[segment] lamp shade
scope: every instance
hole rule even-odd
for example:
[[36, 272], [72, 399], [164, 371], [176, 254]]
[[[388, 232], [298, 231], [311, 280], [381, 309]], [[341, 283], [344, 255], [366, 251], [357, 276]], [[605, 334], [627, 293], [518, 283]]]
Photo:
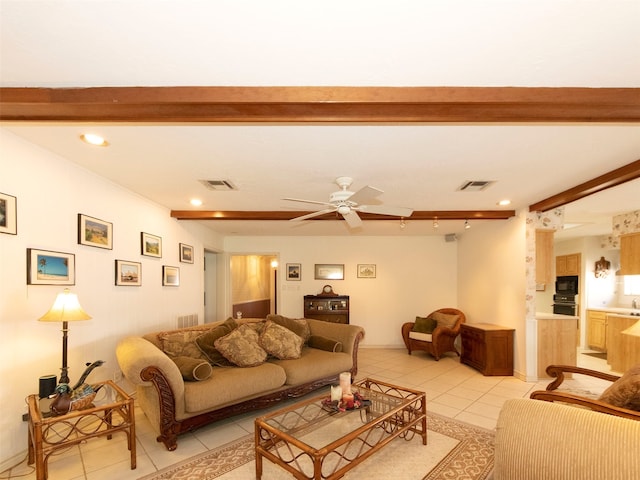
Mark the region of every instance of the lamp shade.
[[93, 318], [85, 312], [79, 303], [77, 295], [73, 293], [71, 293], [69, 289], [65, 289], [62, 293], [58, 294], [53, 305], [48, 312], [38, 319], [39, 321], [50, 322], [61, 322], [87, 320]]
[[623, 334], [640, 337], [640, 320], [634, 324], [630, 327], [626, 329], [621, 332]]

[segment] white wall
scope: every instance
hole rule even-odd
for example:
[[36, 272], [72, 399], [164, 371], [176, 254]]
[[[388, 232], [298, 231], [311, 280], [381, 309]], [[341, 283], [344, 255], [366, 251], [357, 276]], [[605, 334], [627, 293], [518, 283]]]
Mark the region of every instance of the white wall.
[[[26, 248], [34, 248], [75, 254], [76, 284], [68, 288], [78, 294], [81, 305], [94, 319], [70, 324], [68, 361], [70, 381], [75, 384], [85, 367], [85, 363], [101, 359], [107, 363], [90, 374], [89, 382], [112, 378], [117, 368], [115, 346], [123, 336], [174, 327], [177, 315], [196, 313], [203, 319], [203, 245], [222, 250], [222, 241], [196, 224], [181, 223], [169, 217], [169, 211], [45, 150], [40, 149], [0, 128], [0, 192], [17, 196], [18, 235], [0, 234], [0, 334], [2, 338], [0, 353], [0, 404], [4, 407], [0, 420], [0, 470], [25, 451], [27, 439], [26, 422], [21, 421], [27, 395], [38, 392], [38, 377], [48, 374], [58, 374], [61, 363], [61, 325], [37, 321], [50, 307], [63, 286], [26, 285]], [[82, 213], [113, 223], [113, 251], [77, 244], [77, 213]], [[142, 287], [125, 287], [114, 285], [115, 258], [142, 262]], [[163, 258], [140, 256], [140, 231], [159, 235], [163, 241]], [[181, 275], [180, 287], [162, 287], [161, 282], [162, 265], [179, 266]], [[178, 242], [194, 245], [195, 264], [179, 263]]]
[[[447, 243], [442, 236], [407, 237], [226, 237], [224, 251], [234, 253], [256, 253], [271, 254], [278, 251], [281, 273], [285, 271], [287, 263], [302, 263], [302, 281], [287, 281], [279, 274], [278, 291], [278, 313], [288, 316], [303, 317], [303, 295], [320, 293], [322, 285], [331, 284], [336, 293], [350, 296], [350, 322], [365, 327], [366, 335], [363, 346], [376, 346], [403, 347], [400, 329], [403, 322], [414, 320], [416, 315], [425, 315], [441, 307], [456, 307], [458, 302], [457, 294], [456, 243]], [[314, 280], [314, 266], [318, 263], [345, 264], [345, 280]], [[377, 274], [375, 279], [357, 278], [356, 269], [358, 264], [377, 264]]]
[[525, 252], [526, 239], [524, 214], [503, 222], [488, 222], [475, 226], [464, 233], [458, 241], [458, 289], [459, 307], [467, 314], [467, 323], [487, 323], [496, 324], [516, 329], [514, 340], [514, 373], [521, 378], [526, 377], [526, 354], [527, 344], [525, 336], [526, 313], [525, 308], [526, 285]]

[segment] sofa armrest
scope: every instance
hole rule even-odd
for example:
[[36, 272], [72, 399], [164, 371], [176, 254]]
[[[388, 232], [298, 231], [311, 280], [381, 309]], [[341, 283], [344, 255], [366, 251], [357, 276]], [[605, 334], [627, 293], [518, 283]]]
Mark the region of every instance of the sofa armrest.
[[341, 342], [343, 347], [343, 353], [347, 353], [352, 354], [358, 346], [358, 342], [364, 337], [364, 329], [356, 325], [335, 323], [312, 319], [307, 319], [312, 335], [316, 335], [323, 336]]
[[184, 380], [177, 365], [163, 352], [157, 347], [147, 340], [141, 337], [132, 336], [126, 338], [119, 342], [116, 349], [116, 356], [121, 369], [126, 379], [137, 386], [151, 386], [151, 382], [143, 379], [141, 375], [142, 371], [149, 367], [156, 367], [166, 380], [176, 397], [181, 397], [184, 393]]

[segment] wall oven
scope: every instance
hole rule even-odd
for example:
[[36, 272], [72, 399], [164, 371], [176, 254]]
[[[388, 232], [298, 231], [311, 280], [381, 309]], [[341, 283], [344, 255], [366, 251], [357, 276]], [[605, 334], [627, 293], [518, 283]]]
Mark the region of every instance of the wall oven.
[[553, 313], [562, 315], [577, 316], [577, 295], [573, 295], [561, 294], [556, 293], [553, 297]]

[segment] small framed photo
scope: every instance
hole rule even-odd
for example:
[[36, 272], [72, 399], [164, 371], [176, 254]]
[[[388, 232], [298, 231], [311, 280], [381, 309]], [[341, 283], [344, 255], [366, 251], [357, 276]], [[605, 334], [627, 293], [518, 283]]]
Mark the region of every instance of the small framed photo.
[[179, 286], [180, 282], [180, 270], [178, 267], [163, 265], [163, 277], [162, 286]]
[[301, 263], [286, 263], [286, 281], [301, 281]]
[[142, 277], [141, 274], [141, 263], [137, 262], [121, 260], [115, 260], [115, 286], [141, 286]]
[[344, 264], [315, 264], [315, 279], [321, 279], [325, 280], [329, 279], [334, 280], [344, 280]]
[[193, 246], [187, 245], [188, 244], [179, 243], [179, 258], [180, 262], [185, 263], [189, 263], [194, 264], [194, 250]]
[[0, 193], [0, 233], [16, 235], [17, 233], [17, 201], [16, 197], [4, 193]]
[[99, 219], [82, 214], [78, 214], [78, 244], [86, 245], [106, 249], [112, 249], [113, 233], [113, 224]]
[[50, 251], [28, 248], [27, 251], [27, 285], [75, 285], [75, 255], [68, 253]]
[[141, 254], [147, 256], [162, 258], [162, 241], [161, 237], [147, 233], [141, 231]]
[[376, 264], [357, 264], [357, 278], [376, 278]]

